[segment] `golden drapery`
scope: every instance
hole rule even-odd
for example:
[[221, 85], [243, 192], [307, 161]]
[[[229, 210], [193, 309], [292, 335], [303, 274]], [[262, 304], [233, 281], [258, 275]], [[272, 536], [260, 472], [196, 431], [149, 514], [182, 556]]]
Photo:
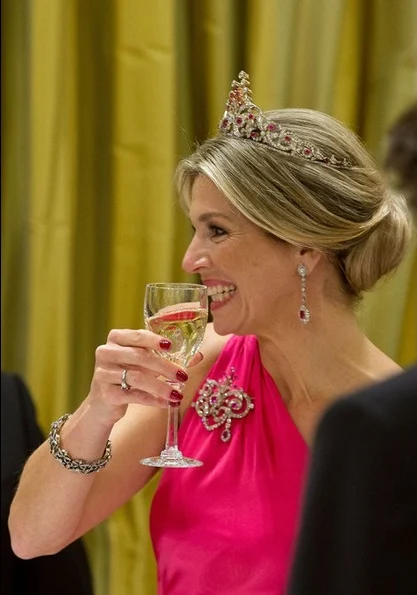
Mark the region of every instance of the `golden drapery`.
[[[31, 388], [45, 432], [53, 419], [75, 408], [87, 392], [94, 364], [94, 351], [112, 327], [141, 327], [143, 286], [150, 281], [187, 279], [180, 269], [181, 255], [189, 238], [188, 225], [175, 203], [172, 182], [173, 170], [180, 156], [190, 151], [195, 141], [215, 132], [231, 81], [242, 68], [250, 72], [257, 103], [264, 108], [301, 106], [325, 111], [344, 121], [363, 137], [377, 159], [382, 160], [384, 133], [399, 114], [415, 97], [417, 63], [414, 24], [417, 19], [416, 0], [157, 0], [150, 3], [143, 0], [2, 0], [2, 115], [3, 137], [2, 194], [2, 368], [22, 373]], [[98, 595], [151, 595], [155, 593], [155, 567], [148, 535], [148, 506], [156, 481], [87, 537]], [[365, 299], [359, 315], [371, 339], [404, 366], [417, 358], [417, 255], [415, 245], [397, 274]]]

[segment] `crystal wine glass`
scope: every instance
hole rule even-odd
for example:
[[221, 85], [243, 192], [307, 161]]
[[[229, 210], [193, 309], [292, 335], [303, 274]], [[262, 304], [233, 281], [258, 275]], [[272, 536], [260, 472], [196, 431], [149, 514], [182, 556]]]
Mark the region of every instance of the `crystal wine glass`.
[[[144, 309], [145, 326], [149, 330], [166, 338], [171, 341], [171, 349], [167, 352], [157, 352], [162, 356], [185, 368], [197, 351], [203, 339], [208, 317], [208, 305], [207, 288], [203, 285], [187, 283], [153, 283], [146, 286]], [[179, 449], [178, 444], [178, 404], [169, 403], [165, 448], [159, 456], [146, 458], [141, 460], [142, 464], [155, 467], [162, 467], [183, 468], [201, 466], [202, 462], [185, 457]], [[184, 388], [182, 383], [166, 380], [172, 387], [180, 391]]]

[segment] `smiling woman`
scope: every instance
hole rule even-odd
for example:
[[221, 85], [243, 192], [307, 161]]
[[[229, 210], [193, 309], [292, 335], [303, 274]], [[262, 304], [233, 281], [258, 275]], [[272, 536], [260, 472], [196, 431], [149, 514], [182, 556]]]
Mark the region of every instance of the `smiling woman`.
[[[187, 444], [187, 455], [204, 463], [200, 468], [164, 471], [152, 503], [151, 532], [158, 566], [159, 594], [175, 595], [194, 593], [284, 595], [298, 521], [310, 445], [318, 420], [328, 406], [342, 395], [400, 371], [399, 367], [366, 338], [355, 320], [354, 301], [401, 262], [411, 233], [407, 208], [401, 197], [391, 195], [383, 178], [357, 138], [331, 117], [309, 110], [285, 110], [265, 113], [252, 102], [248, 76], [242, 72], [231, 90], [217, 136], [201, 146], [178, 166], [177, 184], [195, 233], [182, 262], [186, 272], [198, 274], [208, 288], [213, 324], [208, 326], [201, 349], [203, 357], [186, 371], [157, 353], [169, 350], [168, 342], [155, 332], [127, 329], [110, 331], [106, 344], [98, 348], [90, 393], [77, 411], [60, 426], [58, 439], [69, 460], [81, 471], [78, 475], [59, 464], [45, 443], [27, 461], [9, 519], [15, 553], [26, 558], [57, 551], [105, 519], [147, 483], [155, 471], [138, 465], [140, 457], [158, 454], [164, 444], [165, 408], [173, 396], [166, 382], [188, 377], [182, 397], [179, 439]], [[78, 460], [101, 462], [108, 439], [112, 444], [112, 459], [102, 464], [100, 473], [84, 474]], [[122, 390], [122, 379], [130, 390]]]
[[[389, 192], [386, 181], [357, 137], [330, 116], [310, 110], [290, 109], [263, 113], [246, 97], [239, 102], [229, 100], [224, 121], [228, 122], [228, 128], [220, 127], [221, 134], [205, 143], [190, 157], [182, 162], [177, 171], [177, 186], [186, 208], [190, 207], [195, 176], [202, 175], [210, 179], [231, 205], [257, 226], [277, 238], [296, 246], [322, 251], [332, 258], [340, 269], [345, 290], [355, 297], [373, 287], [379, 278], [397, 267], [404, 255], [410, 235], [409, 217], [403, 198]], [[243, 76], [235, 88], [240, 92], [248, 87], [248, 79]], [[271, 139], [269, 130], [273, 126], [278, 140]], [[259, 132], [262, 142], [253, 137], [253, 132]]]
[[200, 274], [202, 281], [208, 286], [212, 301], [211, 306], [215, 329], [221, 335], [232, 333], [243, 335], [248, 334], [260, 335], [271, 326], [271, 312], [280, 313], [276, 317], [276, 322], [292, 319], [298, 305], [299, 283], [295, 278], [293, 263], [296, 256], [294, 249], [289, 243], [281, 241], [266, 233], [258, 226], [254, 224], [233, 206], [207, 177], [199, 175], [193, 185], [189, 214], [195, 230], [195, 235], [183, 259], [183, 267], [187, 272]]

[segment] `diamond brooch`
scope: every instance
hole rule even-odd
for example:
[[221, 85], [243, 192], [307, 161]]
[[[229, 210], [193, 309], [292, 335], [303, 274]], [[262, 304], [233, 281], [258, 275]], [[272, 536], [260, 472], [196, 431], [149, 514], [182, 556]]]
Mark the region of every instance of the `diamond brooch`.
[[235, 375], [233, 367], [230, 372], [225, 374], [219, 381], [208, 379], [199, 391], [199, 395], [195, 402], [192, 403], [206, 430], [211, 431], [224, 426], [221, 436], [222, 442], [229, 442], [231, 438], [231, 427], [233, 419], [240, 419], [246, 416], [254, 406], [252, 399], [243, 389], [238, 387], [233, 384]]

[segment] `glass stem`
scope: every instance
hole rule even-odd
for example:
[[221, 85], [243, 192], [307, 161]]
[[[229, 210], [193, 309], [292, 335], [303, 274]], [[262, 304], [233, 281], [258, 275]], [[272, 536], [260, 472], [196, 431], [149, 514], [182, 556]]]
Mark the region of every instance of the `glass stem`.
[[[166, 434], [165, 449], [164, 454], [167, 456], [178, 454], [181, 454], [178, 447], [178, 439], [179, 405], [175, 404], [169, 404], [168, 410], [167, 429]], [[167, 382], [172, 388], [182, 393], [185, 384], [179, 383]]]
[[168, 408], [168, 414], [167, 429], [165, 446], [165, 450], [178, 449], [178, 406], [174, 406], [170, 404]]

